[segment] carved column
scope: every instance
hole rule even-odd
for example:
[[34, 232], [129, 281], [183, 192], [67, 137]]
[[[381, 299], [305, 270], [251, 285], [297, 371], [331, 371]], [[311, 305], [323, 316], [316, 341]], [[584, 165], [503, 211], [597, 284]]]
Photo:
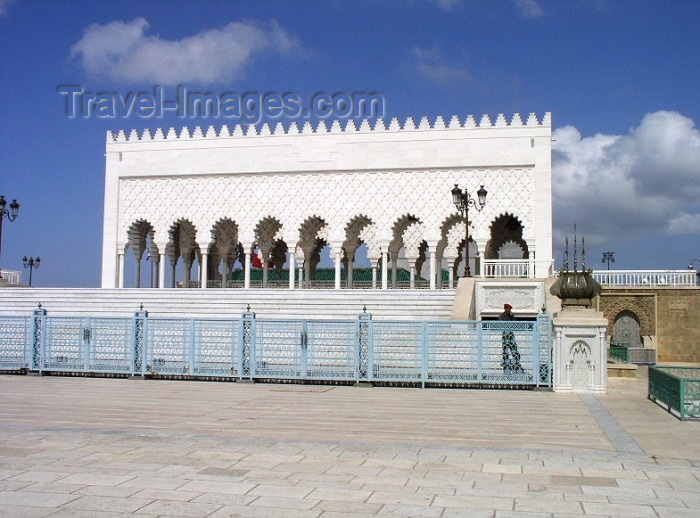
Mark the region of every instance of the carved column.
[[203, 247], [201, 254], [200, 263], [200, 289], [207, 289], [208, 279], [208, 257], [207, 248]]
[[335, 252], [335, 284], [334, 288], [337, 290], [341, 288], [341, 260], [342, 258], [340, 249]]
[[290, 251], [289, 254], [289, 289], [292, 290], [295, 288], [295, 260], [294, 253]]
[[118, 287], [120, 288], [124, 288], [124, 254], [122, 250], [119, 254], [118, 275]]
[[388, 287], [388, 255], [387, 251], [383, 248], [381, 254], [381, 286], [385, 291]]
[[159, 254], [158, 271], [158, 288], [165, 288], [165, 255], [161, 253]]
[[243, 243], [244, 257], [244, 288], [249, 290], [250, 286], [251, 260], [252, 243]]

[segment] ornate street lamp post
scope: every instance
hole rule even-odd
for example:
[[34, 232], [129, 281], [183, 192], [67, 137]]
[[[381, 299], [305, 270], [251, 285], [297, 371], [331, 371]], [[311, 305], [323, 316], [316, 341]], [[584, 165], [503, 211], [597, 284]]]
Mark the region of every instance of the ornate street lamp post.
[[609, 251], [605, 251], [607, 252], [603, 252], [602, 264], [607, 262], [607, 270], [610, 270], [610, 262], [615, 263], [614, 252]]
[[[5, 217], [12, 223], [17, 217], [20, 206], [15, 198], [9, 205], [9, 211], [7, 208], [7, 203], [3, 195], [0, 195], [0, 251], [1, 253], [2, 235], [2, 227], [3, 221]], [[0, 271], [0, 278], [2, 277], [1, 270]]]
[[32, 287], [32, 274], [33, 270], [39, 267], [41, 261], [39, 255], [35, 258], [31, 257], [28, 259], [25, 255], [23, 258], [23, 264], [25, 268], [29, 268], [30, 270], [29, 283], [29, 287]]
[[455, 183], [455, 187], [451, 190], [454, 204], [458, 211], [465, 219], [466, 242], [465, 251], [465, 262], [464, 277], [471, 277], [471, 272], [469, 264], [469, 223], [468, 214], [470, 206], [479, 212], [484, 208], [487, 194], [483, 184], [477, 192], [477, 199], [474, 199], [465, 189], [464, 193]]

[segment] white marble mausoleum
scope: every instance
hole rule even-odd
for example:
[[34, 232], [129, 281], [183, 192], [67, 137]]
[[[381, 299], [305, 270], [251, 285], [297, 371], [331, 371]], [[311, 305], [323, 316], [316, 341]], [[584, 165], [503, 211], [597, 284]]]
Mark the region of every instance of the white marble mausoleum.
[[[153, 287], [229, 287], [234, 270], [243, 274], [243, 287], [251, 287], [251, 269], [261, 265], [263, 287], [286, 271], [285, 287], [293, 289], [313, 287], [322, 249], [329, 246], [334, 276], [331, 288], [353, 287], [353, 263], [361, 245], [372, 268], [372, 287], [379, 289], [395, 288], [399, 258], [410, 272], [411, 287], [420, 280], [431, 289], [453, 287], [464, 252], [465, 223], [453, 204], [451, 191], [456, 184], [474, 196], [481, 185], [489, 192], [483, 211], [469, 211], [470, 254], [474, 276], [497, 276], [499, 268], [517, 268], [516, 277], [545, 278], [552, 274], [551, 118], [548, 112], [541, 117], [499, 114], [493, 122], [488, 116], [429, 120], [384, 121], [310, 124], [248, 127], [142, 131], [107, 133], [102, 279], [102, 288], [140, 287], [144, 265], [153, 266]], [[133, 261], [134, 278], [125, 279], [125, 261]], [[510, 251], [508, 260], [503, 259], [505, 247]]]

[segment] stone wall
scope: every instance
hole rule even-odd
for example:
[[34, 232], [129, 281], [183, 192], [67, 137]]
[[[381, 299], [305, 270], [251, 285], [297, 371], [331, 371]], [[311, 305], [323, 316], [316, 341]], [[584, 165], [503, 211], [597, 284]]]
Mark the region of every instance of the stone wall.
[[639, 319], [641, 336], [651, 336], [657, 347], [657, 363], [689, 363], [700, 364], [700, 288], [668, 288], [660, 287], [640, 288], [604, 288], [597, 302], [599, 309], [608, 320], [608, 336], [612, 336], [612, 326], [615, 319], [624, 310], [633, 311]]

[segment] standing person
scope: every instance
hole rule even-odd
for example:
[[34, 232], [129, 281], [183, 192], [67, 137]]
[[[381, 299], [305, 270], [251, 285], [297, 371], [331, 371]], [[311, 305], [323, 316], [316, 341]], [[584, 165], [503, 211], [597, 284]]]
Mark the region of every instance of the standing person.
[[504, 305], [504, 311], [499, 315], [498, 320], [501, 321], [510, 321], [515, 320], [515, 316], [512, 312], [512, 307], [510, 304], [506, 303]]
[[[504, 331], [502, 335], [502, 366], [505, 373], [522, 373], [523, 371], [520, 361], [520, 356], [513, 331]], [[498, 317], [498, 321], [514, 321], [515, 317], [512, 311], [512, 306], [507, 303], [504, 306], [504, 311]]]

